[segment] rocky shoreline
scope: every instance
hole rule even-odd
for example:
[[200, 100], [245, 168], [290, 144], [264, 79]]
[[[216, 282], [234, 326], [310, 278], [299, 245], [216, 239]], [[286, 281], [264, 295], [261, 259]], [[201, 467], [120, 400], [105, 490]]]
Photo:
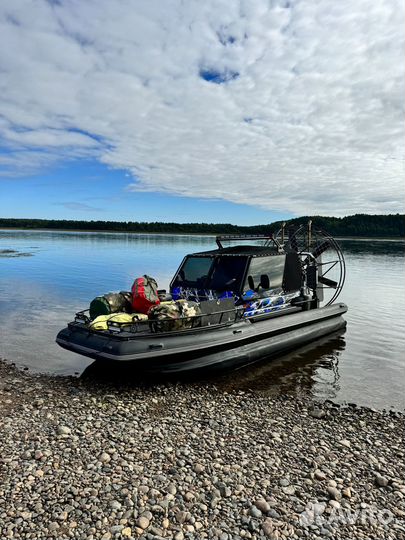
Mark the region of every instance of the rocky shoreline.
[[72, 378], [32, 376], [0, 361], [0, 538], [33, 539], [56, 538], [96, 540], [125, 539], [203, 539], [216, 540], [305, 538], [358, 539], [405, 539], [405, 449], [404, 414], [397, 412], [381, 412], [353, 406], [341, 407], [330, 402], [315, 404], [306, 399], [262, 396], [256, 393], [219, 391], [215, 386], [167, 382], [151, 386], [119, 387]]

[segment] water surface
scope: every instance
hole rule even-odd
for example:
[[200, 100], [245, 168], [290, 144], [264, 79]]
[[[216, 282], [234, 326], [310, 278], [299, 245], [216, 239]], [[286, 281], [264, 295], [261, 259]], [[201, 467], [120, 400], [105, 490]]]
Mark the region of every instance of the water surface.
[[[130, 289], [134, 278], [146, 273], [157, 278], [160, 288], [167, 288], [171, 278], [186, 253], [214, 247], [214, 238], [205, 236], [181, 236], [104, 233], [0, 230], [0, 356], [36, 372], [47, 372], [55, 374], [80, 374], [92, 361], [59, 348], [54, 341], [56, 333], [71, 319], [75, 311], [88, 307], [89, 301], [100, 293]], [[342, 402], [353, 402], [378, 408], [405, 409], [405, 264], [405, 242], [388, 240], [342, 240], [347, 266], [347, 280], [340, 299], [349, 305], [347, 331], [293, 352], [275, 361], [261, 363], [217, 378], [216, 383], [222, 388], [254, 389], [268, 393], [286, 392]]]

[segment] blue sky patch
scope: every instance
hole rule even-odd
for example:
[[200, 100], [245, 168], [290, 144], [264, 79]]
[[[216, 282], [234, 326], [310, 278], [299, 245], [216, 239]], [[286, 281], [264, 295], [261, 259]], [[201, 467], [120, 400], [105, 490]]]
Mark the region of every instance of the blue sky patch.
[[226, 70], [222, 72], [213, 68], [201, 68], [199, 72], [200, 77], [206, 81], [217, 84], [221, 84], [226, 83], [239, 77], [239, 73], [234, 71]]

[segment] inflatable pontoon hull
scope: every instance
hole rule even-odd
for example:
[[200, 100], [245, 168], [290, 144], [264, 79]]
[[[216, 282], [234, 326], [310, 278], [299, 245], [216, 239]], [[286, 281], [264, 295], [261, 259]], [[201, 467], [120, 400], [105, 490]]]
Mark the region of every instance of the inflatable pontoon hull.
[[141, 371], [152, 373], [166, 373], [185, 372], [193, 370], [234, 368], [254, 362], [266, 357], [273, 357], [313, 341], [344, 328], [347, 324], [342, 315], [347, 311], [347, 305], [340, 303], [325, 307], [303, 311], [297, 307], [262, 318], [246, 319], [220, 326], [204, 327], [173, 332], [140, 334], [101, 332], [90, 331], [84, 324], [71, 323], [57, 335], [56, 342], [62, 347], [73, 352], [104, 362], [130, 362]]

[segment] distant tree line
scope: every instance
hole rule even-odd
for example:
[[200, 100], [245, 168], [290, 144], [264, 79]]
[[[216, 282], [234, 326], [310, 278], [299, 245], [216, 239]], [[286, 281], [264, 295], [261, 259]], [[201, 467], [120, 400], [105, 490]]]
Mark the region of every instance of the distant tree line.
[[[358, 214], [341, 218], [318, 216], [305, 216], [288, 220], [288, 226], [296, 227], [312, 219], [314, 226], [324, 230], [333, 236], [337, 237], [341, 236], [366, 237], [390, 237], [401, 238], [405, 237], [405, 214], [399, 214], [379, 215]], [[276, 222], [269, 226], [277, 231], [281, 226], [281, 222]]]
[[[190, 234], [269, 234], [278, 231], [282, 224], [280, 221], [268, 224], [249, 226], [239, 226], [230, 224], [155, 222], [149, 222], [87, 221], [7, 218], [0, 218], [0, 228], [39, 229], [99, 231], [124, 232]], [[398, 214], [380, 215], [357, 214], [341, 218], [318, 216], [305, 216], [285, 221], [288, 227], [296, 227], [312, 219], [314, 226], [325, 230], [333, 236], [376, 237], [405, 237], [405, 215]]]

